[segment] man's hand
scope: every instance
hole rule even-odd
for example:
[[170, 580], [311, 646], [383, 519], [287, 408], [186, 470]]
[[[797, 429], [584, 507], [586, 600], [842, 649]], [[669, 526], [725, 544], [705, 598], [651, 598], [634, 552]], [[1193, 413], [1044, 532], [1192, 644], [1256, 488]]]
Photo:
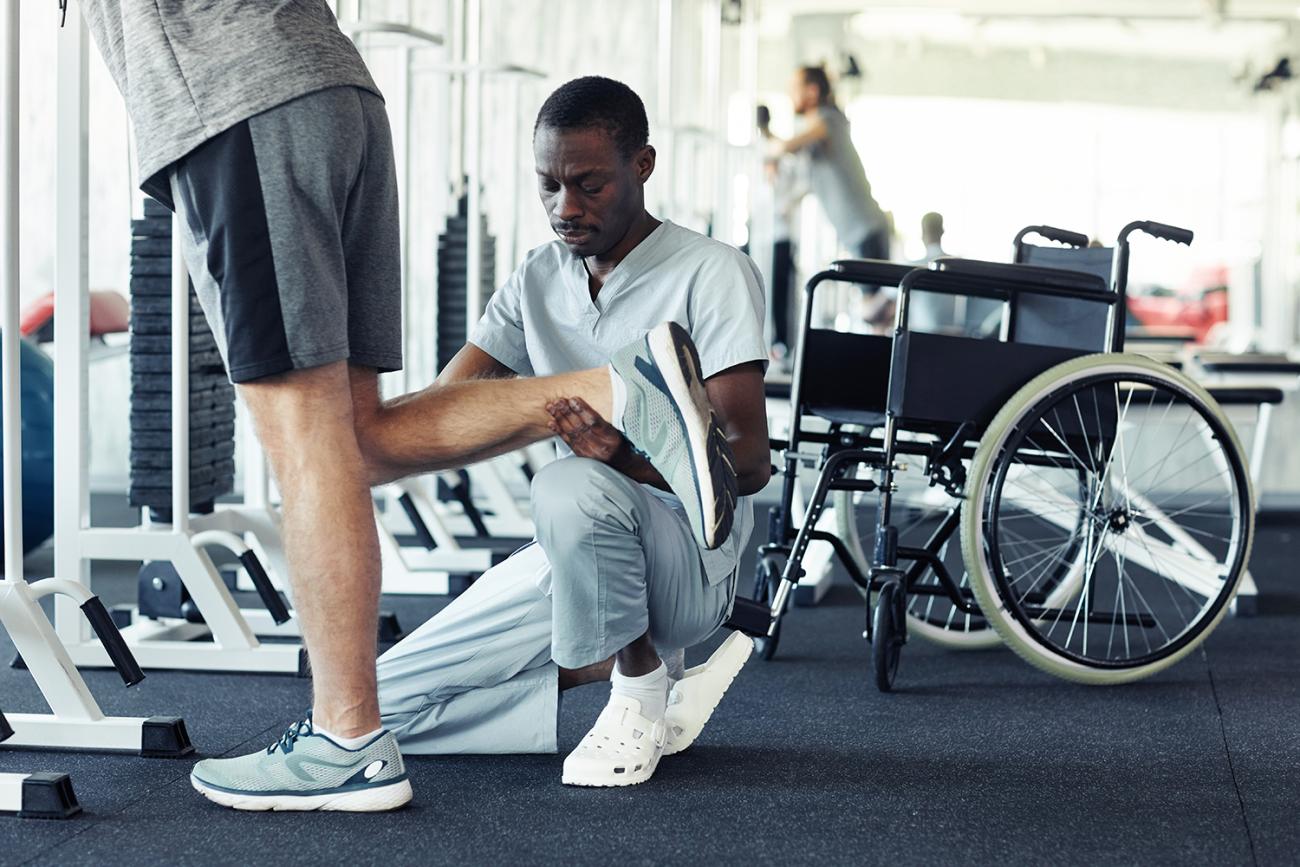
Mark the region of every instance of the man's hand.
[[549, 426], [573, 451], [576, 456], [589, 458], [612, 465], [624, 452], [631, 453], [630, 445], [620, 432], [579, 398], [551, 402], [546, 408], [552, 419]]
[[615, 428], [580, 398], [575, 397], [551, 402], [545, 407], [552, 418], [549, 428], [570, 447], [576, 456], [588, 458], [603, 462], [638, 482], [669, 490], [661, 475], [642, 457], [633, 450], [629, 441]]

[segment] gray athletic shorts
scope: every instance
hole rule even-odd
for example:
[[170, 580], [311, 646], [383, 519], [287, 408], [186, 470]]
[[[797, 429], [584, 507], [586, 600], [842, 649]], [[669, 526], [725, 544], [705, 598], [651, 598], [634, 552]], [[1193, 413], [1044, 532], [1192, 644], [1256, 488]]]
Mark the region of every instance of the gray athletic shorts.
[[189, 231], [181, 241], [197, 294], [219, 344], [233, 383], [344, 360], [385, 371], [401, 369], [401, 288], [398, 200], [391, 135], [382, 98], [364, 89], [339, 86], [309, 94], [252, 117], [210, 139], [173, 165], [169, 175], [176, 209]]

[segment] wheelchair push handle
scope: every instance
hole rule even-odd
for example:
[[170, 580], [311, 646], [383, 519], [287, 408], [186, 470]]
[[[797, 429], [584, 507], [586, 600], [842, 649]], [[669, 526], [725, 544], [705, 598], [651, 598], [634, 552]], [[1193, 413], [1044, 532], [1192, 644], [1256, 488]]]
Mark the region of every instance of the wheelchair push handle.
[[1086, 248], [1090, 242], [1085, 234], [1046, 225], [1025, 226], [1017, 235], [1014, 240], [1017, 248], [1028, 234], [1036, 234], [1048, 240], [1077, 248]]
[[1139, 231], [1159, 239], [1185, 245], [1191, 245], [1195, 233], [1191, 230], [1153, 221], [1135, 221], [1126, 225], [1119, 235], [1119, 242], [1121, 246], [1127, 246], [1128, 236], [1135, 231]]
[[1175, 226], [1151, 221], [1144, 221], [1140, 227], [1142, 231], [1157, 238], [1174, 242], [1179, 244], [1188, 245], [1192, 243], [1194, 235], [1193, 231]]

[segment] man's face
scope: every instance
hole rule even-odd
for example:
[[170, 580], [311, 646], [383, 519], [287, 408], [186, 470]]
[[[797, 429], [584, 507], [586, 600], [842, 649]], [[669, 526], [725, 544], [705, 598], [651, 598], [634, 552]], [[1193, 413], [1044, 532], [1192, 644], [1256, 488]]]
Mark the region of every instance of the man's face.
[[817, 105], [817, 88], [807, 82], [803, 70], [796, 70], [793, 74], [789, 87], [789, 92], [794, 112], [803, 115]]
[[534, 146], [539, 195], [552, 229], [573, 254], [582, 257], [598, 256], [608, 252], [624, 238], [632, 224], [644, 210], [644, 185], [654, 168], [654, 149], [647, 146], [626, 160], [620, 153], [612, 136], [601, 128], [560, 130], [544, 126], [535, 131]]

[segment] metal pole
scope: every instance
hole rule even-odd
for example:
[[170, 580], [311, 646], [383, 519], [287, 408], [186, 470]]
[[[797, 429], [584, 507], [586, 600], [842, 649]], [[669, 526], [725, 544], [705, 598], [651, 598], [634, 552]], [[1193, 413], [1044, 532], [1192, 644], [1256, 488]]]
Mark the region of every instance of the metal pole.
[[[508, 112], [510, 120], [510, 173], [517, 183], [520, 174], [522, 133], [520, 122], [522, 76], [510, 76], [508, 83]], [[528, 201], [521, 188], [512, 198], [508, 245], [503, 245], [508, 256], [507, 267], [512, 270], [519, 264], [518, 248], [520, 217], [520, 212], [523, 202]]]
[[708, 0], [702, 7], [701, 13], [705, 19], [701, 22], [704, 37], [702, 54], [703, 72], [705, 79], [705, 104], [711, 119], [712, 135], [702, 144], [706, 150], [706, 165], [712, 173], [714, 180], [713, 201], [707, 211], [707, 219], [712, 237], [721, 238], [729, 243], [733, 240], [728, 236], [731, 205], [728, 193], [730, 188], [729, 167], [727, 163], [727, 108], [723, 92], [722, 61], [724, 51], [721, 0]]
[[4, 581], [24, 581], [23, 569], [20, 338], [18, 333], [19, 307], [19, 0], [5, 0], [3, 11], [3, 36], [0, 47], [3, 80], [0, 84], [0, 114], [3, 118], [3, 132], [0, 136], [0, 161], [4, 176], [3, 203], [0, 207], [0, 279], [3, 308], [2, 332], [0, 336], [0, 358], [3, 364], [3, 387], [0, 396], [3, 406], [4, 527], [5, 560]]
[[676, 163], [675, 143], [676, 137], [673, 130], [672, 110], [673, 54], [673, 14], [674, 0], [659, 0], [658, 20], [656, 117], [657, 129], [652, 132], [659, 141], [659, 162], [674, 169], [668, 173], [668, 179], [656, 185], [662, 192], [658, 195], [660, 215], [681, 219], [672, 206], [676, 200], [676, 184], [674, 180], [680, 170]]
[[[81, 555], [81, 534], [89, 525], [88, 455], [87, 451], [89, 310], [88, 297], [88, 35], [80, 15], [71, 15], [57, 34], [56, 96], [54, 260], [55, 324], [55, 418], [62, 420], [55, 428], [55, 492], [54, 575], [89, 584], [89, 564]], [[61, 640], [68, 645], [84, 642], [90, 630], [75, 600], [62, 595], [55, 597], [55, 626]]]
[[188, 533], [190, 496], [189, 399], [189, 327], [190, 315], [189, 276], [182, 252], [182, 232], [189, 231], [178, 215], [173, 218], [172, 239], [171, 379], [172, 465], [172, 527], [176, 532]]
[[466, 61], [469, 68], [466, 74], [465, 119], [465, 165], [468, 178], [467, 203], [467, 267], [466, 326], [471, 329], [482, 313], [482, 255], [483, 247], [481, 185], [482, 82], [481, 61], [481, 6], [479, 0], [468, 0], [466, 7]]

